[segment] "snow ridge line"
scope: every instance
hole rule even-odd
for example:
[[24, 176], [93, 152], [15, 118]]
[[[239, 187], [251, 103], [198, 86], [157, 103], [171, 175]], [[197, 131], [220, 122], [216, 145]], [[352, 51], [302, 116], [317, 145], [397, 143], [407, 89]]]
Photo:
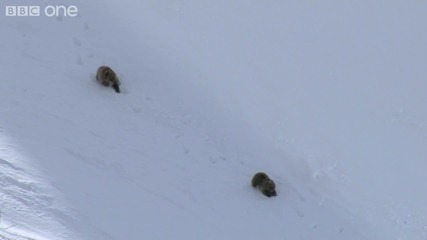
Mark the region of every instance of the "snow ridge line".
[[58, 239], [62, 239], [68, 236], [68, 232], [64, 226], [57, 220], [57, 216], [69, 215], [62, 208], [53, 194], [54, 189], [49, 184], [44, 182], [37, 174], [38, 170], [33, 167], [25, 165], [25, 162], [16, 149], [16, 146], [3, 136], [0, 136], [0, 220], [0, 239], [24, 239], [29, 240]]
[[51, 198], [38, 192], [41, 190], [36, 185], [36, 183], [29, 181], [26, 176], [26, 172], [0, 157], [0, 173], [1, 203], [0, 208], [1, 214], [0, 231], [4, 233], [5, 235], [0, 234], [1, 239], [32, 239], [16, 235], [11, 238], [12, 231], [15, 227], [28, 229], [28, 226], [24, 223], [13, 222], [13, 219], [20, 219], [14, 217], [21, 215], [32, 218], [35, 213], [39, 213], [42, 218], [42, 213], [41, 209], [47, 208], [52, 202], [52, 198]]

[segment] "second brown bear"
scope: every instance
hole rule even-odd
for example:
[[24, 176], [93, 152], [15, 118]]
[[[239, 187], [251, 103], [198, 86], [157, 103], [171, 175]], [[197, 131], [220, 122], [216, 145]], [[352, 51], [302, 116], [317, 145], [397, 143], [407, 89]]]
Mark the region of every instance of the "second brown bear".
[[274, 182], [270, 179], [266, 173], [262, 172], [257, 172], [252, 179], [252, 186], [258, 188], [264, 195], [268, 197], [275, 196], [277, 195], [277, 193], [275, 189], [276, 186]]
[[102, 66], [98, 68], [96, 76], [97, 81], [101, 84], [107, 87], [111, 87], [110, 86], [118, 93], [120, 93], [120, 87], [119, 89], [120, 83], [120, 82], [116, 74], [110, 67], [106, 66]]

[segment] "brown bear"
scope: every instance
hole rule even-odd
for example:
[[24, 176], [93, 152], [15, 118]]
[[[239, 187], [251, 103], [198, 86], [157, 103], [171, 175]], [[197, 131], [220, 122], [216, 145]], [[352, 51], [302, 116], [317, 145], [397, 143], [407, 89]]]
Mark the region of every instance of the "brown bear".
[[275, 196], [277, 195], [275, 188], [276, 187], [274, 182], [270, 179], [266, 173], [262, 172], [257, 172], [252, 179], [252, 185], [254, 188], [258, 188], [264, 195], [268, 197]]
[[110, 86], [118, 93], [120, 93], [120, 87], [119, 89], [120, 82], [117, 77], [116, 73], [109, 67], [107, 66], [102, 66], [98, 68], [96, 76], [97, 81], [101, 84], [107, 87], [111, 87]]

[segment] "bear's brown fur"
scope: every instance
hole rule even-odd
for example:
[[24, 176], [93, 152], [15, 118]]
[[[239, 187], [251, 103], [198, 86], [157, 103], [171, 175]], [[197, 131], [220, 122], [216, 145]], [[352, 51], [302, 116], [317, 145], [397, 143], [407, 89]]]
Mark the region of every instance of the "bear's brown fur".
[[96, 76], [97, 81], [101, 84], [107, 87], [111, 87], [110, 86], [118, 93], [120, 93], [120, 87], [119, 89], [120, 82], [117, 77], [116, 73], [109, 67], [107, 66], [102, 66], [98, 68]]
[[259, 189], [264, 195], [268, 197], [275, 196], [277, 195], [277, 193], [275, 189], [276, 186], [274, 182], [270, 179], [266, 173], [262, 172], [257, 172], [252, 179], [252, 186]]

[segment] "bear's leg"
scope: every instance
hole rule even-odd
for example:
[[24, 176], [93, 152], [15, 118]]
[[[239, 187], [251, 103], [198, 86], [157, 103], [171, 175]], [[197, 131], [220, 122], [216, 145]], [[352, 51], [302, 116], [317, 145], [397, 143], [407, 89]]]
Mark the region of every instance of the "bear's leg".
[[118, 84], [116, 83], [112, 85], [113, 89], [118, 93], [120, 93], [120, 89]]

